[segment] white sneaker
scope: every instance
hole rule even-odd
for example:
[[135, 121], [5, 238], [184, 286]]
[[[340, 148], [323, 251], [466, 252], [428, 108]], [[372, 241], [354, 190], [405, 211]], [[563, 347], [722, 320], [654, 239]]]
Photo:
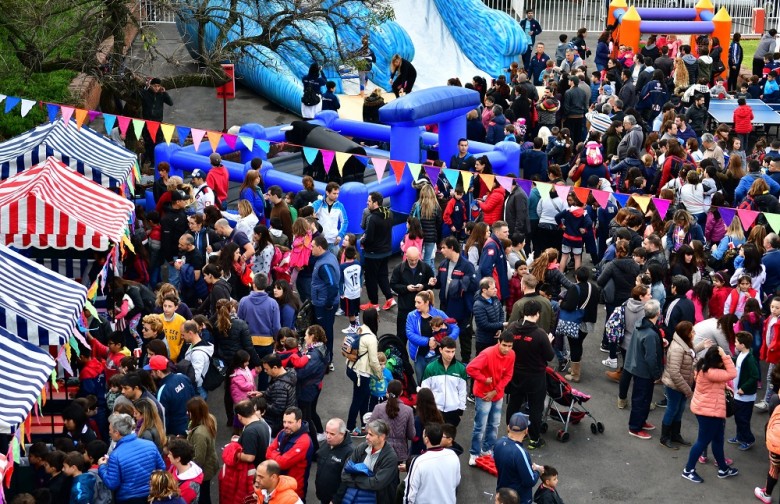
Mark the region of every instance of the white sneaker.
[[345, 314], [345, 313], [340, 307], [335, 314], [337, 316], [341, 316]]
[[617, 359], [612, 359], [609, 358], [602, 360], [602, 364], [607, 367], [613, 369], [617, 369], [618, 365], [617, 364]]
[[491, 450], [487, 450], [489, 451], [485, 451], [481, 452], [481, 456], [488, 456], [492, 457], [493, 455], [493, 451]]
[[357, 328], [360, 326], [354, 325], [349, 325], [344, 329], [342, 331], [343, 334], [352, 334], [357, 333]]
[[755, 403], [754, 407], [760, 411], [764, 411], [762, 412], [768, 411], [768, 407], [769, 407], [766, 401], [759, 401], [761, 402]]
[[469, 466], [474, 467], [476, 466], [476, 459], [479, 457], [476, 455], [470, 454], [468, 464]]
[[326, 440], [326, 435], [323, 433], [318, 433], [317, 436], [317, 440], [320, 444], [321, 443]]

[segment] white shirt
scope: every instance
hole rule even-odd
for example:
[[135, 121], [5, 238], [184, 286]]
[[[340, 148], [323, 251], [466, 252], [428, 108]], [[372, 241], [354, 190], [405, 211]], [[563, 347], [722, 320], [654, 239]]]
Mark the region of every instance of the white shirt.
[[444, 448], [432, 448], [416, 458], [411, 467], [406, 479], [406, 489], [404, 499], [404, 504], [456, 504], [456, 491], [461, 479], [460, 461], [454, 451]]
[[195, 213], [204, 213], [204, 208], [215, 204], [215, 193], [205, 182], [200, 186], [194, 188], [195, 200]]

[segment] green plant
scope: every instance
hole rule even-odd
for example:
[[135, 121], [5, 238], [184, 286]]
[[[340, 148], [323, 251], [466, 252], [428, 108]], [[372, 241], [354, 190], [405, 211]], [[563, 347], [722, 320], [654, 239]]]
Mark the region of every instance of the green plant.
[[[0, 71], [0, 92], [5, 95], [34, 100], [62, 104], [70, 104], [74, 102], [68, 87], [77, 72], [69, 71], [60, 71], [43, 74], [33, 74], [26, 77], [20, 68], [7, 71]], [[40, 124], [48, 119], [46, 104], [37, 103], [25, 117], [21, 117], [20, 104], [7, 114], [0, 114], [0, 138], [7, 139], [20, 134]], [[0, 103], [0, 112], [5, 111], [5, 103]]]

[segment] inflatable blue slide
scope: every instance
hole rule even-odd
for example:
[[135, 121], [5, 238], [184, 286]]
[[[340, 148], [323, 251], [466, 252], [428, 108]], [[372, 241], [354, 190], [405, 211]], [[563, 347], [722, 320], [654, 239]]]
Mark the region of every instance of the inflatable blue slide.
[[[412, 62], [419, 72], [415, 90], [444, 84], [449, 77], [458, 77], [468, 83], [473, 76], [496, 77], [528, 47], [526, 37], [515, 20], [505, 13], [488, 8], [479, 0], [391, 0], [397, 19], [377, 26], [343, 26], [339, 19], [365, 17], [368, 9], [358, 0], [334, 8], [335, 0], [323, 0], [320, 7], [331, 10], [331, 23], [302, 21], [287, 29], [290, 40], [282, 43], [276, 52], [258, 45], [247, 48], [248, 56], [234, 61], [236, 74], [246, 86], [275, 103], [295, 113], [300, 113], [300, 103], [303, 89], [301, 79], [314, 59], [304, 45], [295, 40], [295, 30], [299, 30], [314, 40], [320, 40], [320, 46], [329, 61], [339, 61], [338, 46], [349, 51], [359, 48], [361, 35], [370, 33], [370, 46], [378, 59], [371, 72], [371, 81], [381, 88], [389, 89], [389, 62], [395, 52]], [[184, 10], [177, 20], [177, 28], [193, 57], [197, 52], [197, 25]], [[262, 27], [247, 17], [242, 20], [241, 28], [235, 27], [228, 35], [229, 40], [262, 34]], [[259, 16], [270, 16], [284, 9], [294, 8], [293, 2], [286, 0], [271, 0], [252, 4], [261, 10]], [[337, 92], [343, 88], [338, 69], [326, 64], [324, 69], [327, 78], [337, 83]], [[209, 23], [204, 34], [206, 47], [212, 47], [217, 38], [217, 27]], [[209, 0], [209, 6], [216, 8], [228, 4], [230, 0]]]

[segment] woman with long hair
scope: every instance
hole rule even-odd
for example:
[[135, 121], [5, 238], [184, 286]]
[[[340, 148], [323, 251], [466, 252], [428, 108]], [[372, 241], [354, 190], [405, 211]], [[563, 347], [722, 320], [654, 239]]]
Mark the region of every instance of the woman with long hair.
[[285, 280], [277, 280], [272, 285], [272, 289], [273, 297], [279, 306], [281, 327], [286, 327], [291, 329], [295, 329], [295, 321], [298, 311], [301, 307], [302, 303], [299, 297], [292, 289], [289, 283]]
[[328, 362], [327, 336], [324, 329], [319, 325], [313, 325], [307, 328], [304, 338], [305, 351], [304, 355], [308, 358], [308, 362], [301, 368], [296, 370], [298, 383], [297, 397], [298, 405], [302, 411], [302, 418], [309, 424], [309, 434], [312, 440], [312, 446], [318, 446], [318, 434], [324, 434], [324, 429], [320, 417], [317, 412], [317, 407]]
[[409, 442], [415, 439], [415, 417], [414, 410], [399, 399], [403, 391], [402, 383], [397, 380], [391, 380], [387, 386], [387, 401], [376, 405], [373, 410], [370, 421], [380, 419], [385, 421], [391, 429], [387, 441], [393, 448], [399, 461], [406, 461], [409, 455]]
[[603, 137], [604, 153], [605, 151], [604, 159], [610, 161], [617, 153], [617, 147], [619, 144], [623, 134], [624, 128], [622, 122], [614, 119]]
[[705, 241], [703, 230], [694, 217], [687, 210], [677, 210], [674, 214], [672, 222], [667, 232], [667, 238], [666, 247], [670, 254], [675, 254], [683, 245], [688, 244], [694, 240]]
[[693, 394], [691, 404], [691, 411], [696, 415], [699, 425], [698, 438], [690, 450], [688, 460], [682, 474], [683, 478], [696, 483], [700, 483], [704, 480], [698, 475], [695, 469], [699, 458], [710, 443], [718, 466], [718, 478], [725, 478], [738, 475], [738, 469], [728, 466], [723, 451], [726, 411], [725, 389], [728, 388], [728, 383], [737, 376], [737, 371], [731, 358], [721, 347], [711, 346], [696, 365], [695, 378], [696, 385]]
[[689, 281], [693, 285], [698, 272], [694, 258], [694, 250], [689, 244], [684, 244], [678, 249], [677, 253], [672, 256], [670, 264], [670, 276], [681, 275], [685, 276]]
[[[432, 317], [440, 317], [445, 320], [449, 318], [446, 313], [434, 307], [434, 295], [432, 290], [419, 291], [415, 296], [415, 309], [407, 317], [406, 326], [407, 346], [410, 360], [414, 363], [415, 373], [418, 383], [422, 382], [425, 368], [429, 362], [427, 356], [429, 349], [433, 350], [438, 346], [430, 324]], [[458, 323], [446, 323], [448, 336], [457, 339], [459, 332]]]
[[741, 248], [734, 264], [736, 269], [730, 280], [730, 285], [736, 286], [741, 276], [746, 275], [751, 278], [752, 286], [757, 292], [757, 298], [762, 299], [761, 290], [766, 278], [766, 266], [761, 262], [762, 256], [757, 247], [752, 243], [746, 243]]
[[435, 398], [432, 391], [428, 388], [420, 388], [417, 393], [414, 422], [415, 430], [415, 434], [408, 455], [413, 456], [421, 454], [426, 448], [423, 438], [423, 431], [426, 424], [433, 423], [444, 424], [444, 419], [436, 404]]
[[705, 229], [707, 213], [709, 206], [705, 200], [704, 189], [698, 174], [695, 170], [690, 170], [686, 176], [686, 183], [679, 188], [679, 203], [683, 204], [688, 212], [692, 214], [702, 229]]
[[539, 255], [530, 266], [529, 270], [537, 279], [541, 283], [546, 283], [552, 288], [553, 299], [558, 299], [562, 288], [571, 289], [574, 285], [560, 270], [558, 261], [558, 251], [553, 248], [548, 248]]
[[275, 252], [275, 247], [270, 235], [268, 228], [264, 224], [259, 224], [254, 227], [252, 235], [254, 248], [256, 252], [251, 267], [254, 274], [261, 273], [270, 279], [271, 266]]
[[724, 196], [729, 205], [734, 203], [735, 191], [740, 181], [746, 174], [744, 167], [744, 162], [740, 156], [730, 156], [728, 164], [725, 173], [718, 173], [718, 179], [721, 185]]
[[[615, 246], [616, 256], [614, 260], [607, 263], [597, 278], [597, 284], [602, 290], [606, 306], [606, 314], [611, 315], [614, 309], [628, 300], [635, 285], [635, 280], [640, 271], [640, 267], [629, 254], [629, 240], [617, 239]], [[606, 337], [606, 331], [604, 331], [601, 348], [605, 351], [609, 351], [609, 343]]]
[[694, 306], [694, 323], [698, 323], [709, 317], [709, 303], [713, 293], [713, 286], [711, 282], [706, 280], [700, 280], [686, 293], [686, 297], [692, 301]]
[[367, 412], [370, 398], [370, 380], [372, 376], [378, 379], [383, 378], [383, 372], [378, 359], [378, 339], [376, 335], [378, 331], [378, 313], [376, 309], [371, 308], [363, 312], [363, 325], [359, 328], [360, 336], [357, 359], [353, 361], [347, 359], [346, 366], [346, 375], [352, 382], [352, 398], [347, 419], [347, 429], [355, 435], [361, 435], [361, 430], [357, 428], [357, 417], [365, 428], [364, 417]]
[[217, 426], [215, 417], [209, 411], [208, 404], [200, 396], [196, 396], [187, 401], [187, 411], [190, 421], [187, 433], [187, 439], [192, 445], [194, 449], [193, 461], [203, 470], [203, 480], [198, 504], [211, 504], [210, 487], [211, 480], [215, 477], [219, 468], [219, 464], [216, 449], [216, 442]]
[[[260, 365], [260, 357], [254, 347], [247, 323], [237, 317], [238, 302], [231, 299], [220, 299], [216, 304], [216, 315], [210, 322], [214, 330], [214, 337], [216, 344], [217, 354], [222, 361], [228, 363], [233, 362], [235, 354], [240, 350], [244, 350], [250, 355], [250, 367], [256, 367]], [[224, 393], [224, 402], [227, 419], [227, 427], [233, 427], [233, 402], [230, 393]], [[266, 374], [261, 374], [259, 380], [263, 391], [268, 382]], [[230, 375], [226, 373], [225, 381], [226, 391], [230, 391]]]
[[136, 421], [136, 433], [139, 438], [151, 441], [157, 446], [158, 450], [162, 453], [167, 440], [164, 424], [158, 413], [156, 405], [146, 399], [142, 399], [134, 403], [134, 406], [136, 411], [134, 416]]
[[767, 231], [766, 227], [760, 224], [755, 224], [750, 231], [747, 238], [747, 242], [751, 243], [755, 245], [760, 255], [764, 256], [763, 255], [766, 251], [763, 245], [765, 237], [767, 236]]
[[475, 160], [475, 176], [472, 177], [468, 191], [472, 200], [482, 199], [486, 196], [490, 189], [486, 184], [481, 176], [477, 175], [486, 174], [493, 174], [492, 164], [491, 163], [487, 156], [481, 156]]
[[244, 270], [247, 266], [245, 263], [239, 247], [235, 242], [229, 242], [223, 246], [218, 255], [217, 263], [220, 267], [222, 272], [222, 278], [230, 285], [231, 291], [231, 297], [238, 300], [249, 294], [250, 290], [248, 285], [243, 280], [244, 274]]
[[435, 250], [442, 224], [442, 215], [441, 208], [432, 185], [426, 184], [421, 188], [419, 199], [413, 206], [411, 210], [411, 215], [419, 218], [423, 231], [423, 248], [422, 260], [427, 263], [434, 269], [434, 264]]
[[[224, 241], [214, 230], [206, 225], [204, 214], [199, 213], [188, 216], [189, 233], [193, 236], [196, 247], [200, 252], [205, 260], [208, 256], [207, 248], [215, 244]], [[218, 214], [220, 210], [216, 210]]]
[[490, 236], [490, 228], [485, 222], [477, 222], [474, 226], [465, 244], [464, 251], [470, 263], [476, 268], [478, 265], [484, 245], [487, 240]]
[[674, 95], [682, 96], [686, 90], [690, 87], [690, 82], [689, 73], [685, 64], [681, 58], [676, 58], [674, 62], [673, 80], [674, 82]]
[[[563, 211], [567, 208], [566, 201], [560, 198], [556, 189], [554, 187], [550, 189], [549, 197], [542, 197], [537, 204], [537, 213], [539, 216], [539, 231], [538, 235], [534, 237], [534, 251], [537, 256], [547, 249], [552, 248], [559, 250], [561, 246], [563, 237], [563, 233], [555, 219], [556, 215]], [[559, 181], [555, 185], [565, 185], [564, 181]], [[552, 164], [550, 168], [555, 167]]]
[[[265, 201], [263, 196], [259, 189], [260, 178], [260, 171], [251, 169], [246, 172], [243, 182], [239, 188], [239, 205], [241, 201], [247, 201], [258, 220], [262, 221], [265, 217]], [[247, 234], [249, 237], [251, 234]]]
[[[243, 199], [238, 201], [237, 205], [239, 218], [236, 221], [234, 228], [236, 232], [241, 232], [249, 237], [253, 235], [254, 228], [259, 224], [259, 220], [251, 203], [247, 200]], [[231, 220], [235, 220], [235, 214], [227, 212], [223, 212], [223, 215]]]
[[694, 325], [695, 333], [694, 344], [698, 345], [700, 343], [708, 340], [720, 347], [728, 354], [733, 354], [735, 337], [734, 326], [740, 319], [734, 314], [726, 313], [718, 318], [708, 318]]

